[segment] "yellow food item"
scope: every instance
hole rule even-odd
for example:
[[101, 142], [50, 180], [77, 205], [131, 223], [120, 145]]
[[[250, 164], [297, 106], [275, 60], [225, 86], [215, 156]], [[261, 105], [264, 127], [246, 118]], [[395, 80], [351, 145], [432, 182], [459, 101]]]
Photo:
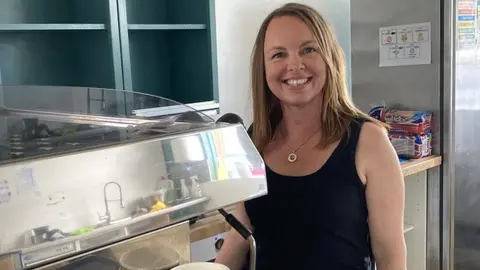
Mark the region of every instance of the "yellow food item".
[[161, 210], [162, 209], [167, 208], [167, 206], [164, 202], [157, 200], [156, 204], [152, 206], [151, 210], [152, 212]]

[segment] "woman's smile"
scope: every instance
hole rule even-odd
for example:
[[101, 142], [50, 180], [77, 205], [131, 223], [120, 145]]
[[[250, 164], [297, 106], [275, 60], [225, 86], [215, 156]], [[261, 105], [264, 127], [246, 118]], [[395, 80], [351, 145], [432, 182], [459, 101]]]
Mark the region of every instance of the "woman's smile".
[[286, 79], [281, 82], [290, 90], [301, 90], [303, 89], [310, 84], [313, 78], [314, 77], [311, 76], [307, 77], [298, 77]]

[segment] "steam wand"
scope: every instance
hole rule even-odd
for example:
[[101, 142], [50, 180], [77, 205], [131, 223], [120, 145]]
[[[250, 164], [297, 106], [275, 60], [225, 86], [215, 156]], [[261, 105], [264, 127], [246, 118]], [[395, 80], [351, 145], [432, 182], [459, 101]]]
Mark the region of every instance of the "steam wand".
[[244, 239], [249, 241], [250, 249], [250, 264], [249, 269], [251, 270], [255, 270], [256, 268], [256, 242], [251, 231], [247, 228], [239, 221], [235, 217], [234, 215], [228, 213], [223, 209], [217, 209], [220, 213], [225, 219], [227, 223], [241, 235]]

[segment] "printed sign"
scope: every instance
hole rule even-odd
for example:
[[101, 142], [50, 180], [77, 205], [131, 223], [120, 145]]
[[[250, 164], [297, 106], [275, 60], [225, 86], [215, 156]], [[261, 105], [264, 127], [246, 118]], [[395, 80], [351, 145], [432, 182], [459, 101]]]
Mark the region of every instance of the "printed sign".
[[419, 24], [404, 25], [385, 27], [379, 28], [380, 42], [380, 46], [379, 55], [380, 61], [379, 66], [397, 66], [408, 65], [431, 64], [431, 41], [430, 37], [431, 25], [430, 23], [417, 23]]

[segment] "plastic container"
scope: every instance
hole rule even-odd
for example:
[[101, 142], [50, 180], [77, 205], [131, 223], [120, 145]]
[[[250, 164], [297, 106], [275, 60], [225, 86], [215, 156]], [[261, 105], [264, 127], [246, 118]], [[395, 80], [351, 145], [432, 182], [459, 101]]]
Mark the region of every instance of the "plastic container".
[[174, 268], [171, 270], [231, 270], [226, 266], [221, 264], [206, 262], [197, 262], [195, 263], [190, 263], [181, 265]]

